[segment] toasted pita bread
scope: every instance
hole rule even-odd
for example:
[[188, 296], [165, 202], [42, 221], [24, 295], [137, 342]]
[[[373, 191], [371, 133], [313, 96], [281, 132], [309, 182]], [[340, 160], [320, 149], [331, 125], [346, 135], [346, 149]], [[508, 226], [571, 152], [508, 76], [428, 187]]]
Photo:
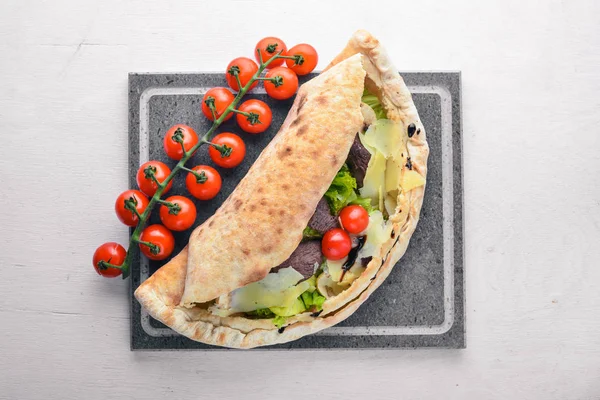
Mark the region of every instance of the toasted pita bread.
[[[302, 231], [320, 199], [348, 154], [350, 145], [361, 124], [360, 97], [365, 86], [380, 99], [389, 117], [410, 131], [402, 158], [411, 157], [412, 169], [426, 178], [428, 151], [425, 132], [410, 93], [379, 42], [366, 31], [357, 31], [347, 46], [321, 75], [302, 86], [291, 110], [278, 135], [265, 150], [235, 191], [214, 216], [197, 229], [190, 240], [190, 246], [155, 273], [135, 291], [135, 296], [151, 315], [176, 331], [194, 340], [214, 345], [236, 348], [249, 348], [291, 341], [334, 325], [351, 315], [385, 279], [405, 251], [419, 218], [425, 186], [417, 187], [405, 193], [400, 186], [395, 213], [390, 214], [392, 229], [389, 240], [382, 244], [364, 271], [345, 291], [327, 300], [318, 316], [305, 313], [289, 318], [285, 329], [277, 329], [269, 319], [251, 319], [239, 316], [219, 317], [208, 310], [209, 301], [246, 284], [262, 279], [270, 269], [288, 257], [301, 240]], [[315, 183], [294, 180], [302, 188], [293, 192], [293, 200], [283, 190], [274, 190], [275, 198], [265, 204], [267, 216], [259, 217], [252, 215], [260, 212], [249, 208], [250, 197], [244, 194], [253, 187], [252, 180], [259, 180], [263, 188], [280, 185], [306, 170], [320, 170], [314, 175]], [[258, 252], [249, 263], [239, 261], [248, 257], [242, 250], [249, 247], [240, 242], [240, 229], [252, 238], [248, 245], [254, 250], [272, 246], [269, 251]], [[297, 216], [270, 219], [268, 211], [282, 206], [297, 210]], [[272, 162], [287, 159], [276, 156], [289, 148], [297, 157], [292, 160], [301, 168]], [[278, 227], [291, 234], [284, 240], [277, 240], [269, 234]], [[336, 145], [323, 144], [319, 137], [324, 129]], [[313, 141], [297, 141], [301, 125]], [[227, 254], [210, 253], [210, 246], [202, 243], [212, 243]], [[208, 254], [219, 256], [220, 263], [207, 262]], [[254, 222], [249, 226], [235, 213], [241, 213]], [[403, 174], [408, 168], [404, 162], [398, 167]], [[344, 101], [333, 101], [341, 95], [346, 96]], [[327, 107], [318, 106], [321, 101], [326, 101]], [[203, 265], [208, 265], [207, 272], [203, 272]]]
[[365, 74], [360, 56], [356, 56], [344, 61], [328, 74], [321, 75], [303, 85], [298, 92], [294, 104], [278, 134], [264, 150], [235, 190], [213, 216], [195, 230], [190, 237], [186, 282], [182, 302], [187, 307], [206, 302], [247, 284], [263, 279], [273, 267], [286, 260], [302, 240], [302, 234], [318, 203], [345, 160], [355, 136], [363, 122], [360, 105]]

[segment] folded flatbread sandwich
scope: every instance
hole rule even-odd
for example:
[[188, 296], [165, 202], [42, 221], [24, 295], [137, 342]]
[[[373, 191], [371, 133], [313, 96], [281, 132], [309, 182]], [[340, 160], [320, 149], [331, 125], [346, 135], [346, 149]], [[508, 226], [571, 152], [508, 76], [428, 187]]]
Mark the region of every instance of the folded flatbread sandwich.
[[[216, 212], [191, 234], [188, 247], [139, 286], [134, 295], [153, 317], [190, 339], [214, 345], [238, 348], [249, 348], [287, 342], [332, 326], [350, 316], [384, 280], [405, 251], [418, 220], [425, 189], [428, 149], [425, 131], [408, 89], [379, 42], [366, 31], [357, 31], [346, 47], [321, 74], [301, 86], [287, 117], [276, 136], [264, 150], [234, 191]], [[348, 204], [361, 204], [369, 213], [369, 225], [365, 231], [352, 237], [354, 248], [346, 258], [337, 261], [327, 260], [322, 256], [320, 236], [332, 228], [339, 227], [338, 213]]]

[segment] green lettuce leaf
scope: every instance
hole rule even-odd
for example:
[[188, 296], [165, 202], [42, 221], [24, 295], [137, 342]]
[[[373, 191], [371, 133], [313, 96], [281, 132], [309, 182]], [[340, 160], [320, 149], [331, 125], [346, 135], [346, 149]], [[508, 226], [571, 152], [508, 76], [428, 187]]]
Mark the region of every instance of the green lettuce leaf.
[[338, 215], [342, 208], [350, 204], [357, 204], [362, 206], [370, 213], [378, 208], [372, 206], [369, 198], [364, 198], [357, 195], [355, 190], [357, 187], [356, 179], [351, 174], [346, 164], [344, 164], [334, 179], [324, 196], [326, 199], [333, 215]]
[[307, 240], [320, 239], [322, 238], [322, 235], [316, 230], [307, 226], [303, 231], [303, 240]]
[[316, 290], [311, 292], [306, 290], [301, 296], [303, 302], [307, 310], [313, 310], [318, 311], [322, 309], [322, 306], [326, 299]]
[[378, 98], [374, 95], [369, 92], [365, 89], [361, 100], [372, 108], [376, 115], [377, 119], [386, 119], [387, 115], [380, 102]]
[[377, 209], [377, 208], [373, 207], [371, 203], [371, 199], [358, 196], [353, 200], [349, 203], [355, 205], [359, 205], [366, 209], [369, 214]]
[[323, 305], [326, 300], [326, 298], [316, 291], [314, 292], [313, 293], [313, 303], [317, 308], [317, 310], [321, 310]]
[[305, 312], [306, 308], [303, 302], [299, 296], [293, 304], [287, 307], [270, 307], [270, 309], [276, 316], [280, 316], [289, 317]]
[[284, 326], [287, 321], [287, 317], [280, 316], [276, 316], [272, 321], [274, 325], [278, 328], [282, 328]]
[[264, 309], [259, 309], [245, 313], [249, 315], [260, 318], [271, 318], [275, 316], [275, 314], [268, 308], [262, 308]]
[[336, 175], [327, 191], [324, 195], [327, 201], [333, 215], [338, 215], [341, 209], [349, 203], [357, 198], [355, 191], [357, 187], [356, 179], [351, 174], [346, 164], [345, 163]]

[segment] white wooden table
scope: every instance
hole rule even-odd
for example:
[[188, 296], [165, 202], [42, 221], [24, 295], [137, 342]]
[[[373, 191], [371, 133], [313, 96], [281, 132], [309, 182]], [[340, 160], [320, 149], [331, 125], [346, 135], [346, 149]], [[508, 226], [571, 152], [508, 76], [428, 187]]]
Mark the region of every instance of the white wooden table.
[[[0, 4], [0, 201], [0, 399], [137, 399], [234, 398], [261, 399], [285, 396], [292, 398], [531, 399], [600, 399], [600, 64], [600, 3], [589, 1], [406, 2], [389, 5], [355, 1], [333, 2], [220, 1], [216, 2], [143, 0], [61, 1], [3, 0]], [[320, 50], [321, 67], [340, 50], [353, 31], [362, 26], [380, 37], [402, 70], [461, 70], [463, 74], [464, 167], [467, 312], [467, 350], [244, 352], [129, 352], [128, 282], [100, 279], [91, 268], [91, 254], [100, 243], [114, 239], [126, 244], [126, 231], [113, 215], [114, 198], [127, 186], [127, 73], [131, 71], [221, 71], [232, 57], [249, 54], [260, 37], [275, 34], [291, 44], [306, 41]]]

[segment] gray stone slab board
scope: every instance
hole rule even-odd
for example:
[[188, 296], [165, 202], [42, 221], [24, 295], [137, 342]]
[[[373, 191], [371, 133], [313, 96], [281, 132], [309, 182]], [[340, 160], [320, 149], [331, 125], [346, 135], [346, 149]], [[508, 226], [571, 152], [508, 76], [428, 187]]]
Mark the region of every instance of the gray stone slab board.
[[[386, 281], [351, 317], [334, 327], [290, 343], [264, 349], [405, 348], [428, 347], [465, 348], [463, 260], [462, 169], [461, 146], [461, 93], [460, 72], [401, 73], [410, 89], [427, 132], [430, 151], [426, 192], [420, 221], [405, 255], [397, 264]], [[211, 126], [200, 110], [202, 95], [209, 87], [227, 86], [222, 73], [200, 73], [196, 74], [129, 74], [129, 179], [131, 188], [136, 187], [135, 174], [140, 164], [151, 159], [160, 160], [172, 167], [175, 163], [164, 154], [162, 143], [164, 133], [171, 126], [178, 123], [188, 124], [201, 134]], [[222, 192], [212, 201], [195, 201], [198, 211], [197, 226], [207, 219], [229, 195], [263, 149], [277, 132], [293, 101], [273, 101], [259, 89], [245, 98], [257, 98], [267, 102], [273, 110], [272, 126], [264, 133], [255, 136], [244, 133], [230, 120], [218, 130], [237, 133], [246, 141], [247, 153], [244, 163], [235, 169], [224, 169], [217, 167], [223, 178]], [[131, 295], [131, 345], [133, 350], [187, 349], [218, 349], [184, 338], [149, 316]], [[143, 280], [165, 263], [150, 261], [136, 256], [132, 267], [131, 294]], [[187, 165], [212, 164], [205, 148], [201, 149]], [[177, 254], [187, 243], [191, 230], [175, 233]], [[171, 194], [186, 194], [183, 174], [175, 178]], [[156, 209], [150, 222], [159, 223]]]

